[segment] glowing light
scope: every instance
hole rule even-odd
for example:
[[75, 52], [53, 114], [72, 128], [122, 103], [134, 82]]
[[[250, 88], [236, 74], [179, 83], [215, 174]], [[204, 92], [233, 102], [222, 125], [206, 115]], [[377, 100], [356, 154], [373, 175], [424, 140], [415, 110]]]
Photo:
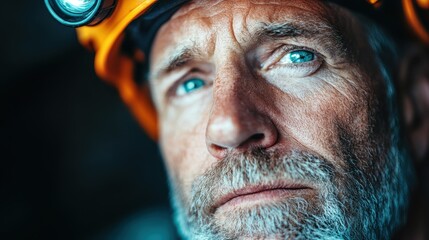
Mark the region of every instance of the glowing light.
[[368, 0], [366, 1], [374, 7], [377, 8], [381, 6], [382, 2], [381, 0]]
[[429, 0], [416, 0], [417, 3], [419, 7], [425, 9], [429, 9]]
[[427, 44], [429, 44], [429, 34], [425, 28], [420, 21], [415, 10], [413, 5], [412, 0], [402, 0], [403, 5], [406, 18], [410, 26], [421, 40]]
[[84, 13], [90, 10], [97, 2], [97, 0], [57, 0], [58, 5], [65, 11], [72, 14], [79, 14]]

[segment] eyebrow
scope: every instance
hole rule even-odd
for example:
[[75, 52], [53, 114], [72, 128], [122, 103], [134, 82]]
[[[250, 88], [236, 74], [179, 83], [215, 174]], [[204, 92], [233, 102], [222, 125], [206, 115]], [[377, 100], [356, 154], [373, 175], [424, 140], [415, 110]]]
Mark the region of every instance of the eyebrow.
[[[253, 35], [260, 39], [266, 38], [275, 39], [294, 38], [298, 37], [309, 38], [317, 36], [320, 42], [333, 42], [333, 45], [342, 48], [344, 44], [342, 42], [343, 37], [338, 33], [340, 32], [334, 30], [333, 26], [324, 21], [299, 22], [284, 22], [264, 23], [260, 23], [260, 25]], [[156, 79], [163, 75], [170, 73], [196, 59], [200, 58], [203, 54], [199, 48], [197, 47], [194, 41], [190, 46], [186, 46], [177, 51], [173, 52], [168, 60], [161, 64], [161, 66], [152, 77], [152, 79]]]
[[308, 36], [309, 35], [310, 35], [311, 30], [300, 27], [295, 24], [294, 24], [287, 22], [284, 22], [280, 23], [262, 23], [262, 28], [258, 29], [256, 34], [260, 37], [265, 37], [265, 36], [277, 38], [292, 37], [296, 37], [304, 35]]
[[[262, 27], [257, 32], [259, 38], [269, 38], [273, 39], [290, 38], [300, 37], [309, 39], [310, 38], [314, 38], [324, 46], [330, 45], [343, 50], [345, 49], [344, 37], [341, 32], [337, 30], [336, 26], [332, 25], [327, 21], [320, 19], [319, 20], [307, 21], [281, 22], [275, 23], [262, 23]], [[326, 50], [332, 50], [331, 48]]]
[[187, 46], [179, 50], [172, 54], [172, 55], [160, 69], [154, 74], [152, 78], [155, 79], [162, 75], [168, 74], [169, 73], [183, 66], [196, 59], [198, 57], [196, 56], [201, 56], [202, 54], [199, 50], [195, 45], [195, 44], [190, 45], [192, 46]]

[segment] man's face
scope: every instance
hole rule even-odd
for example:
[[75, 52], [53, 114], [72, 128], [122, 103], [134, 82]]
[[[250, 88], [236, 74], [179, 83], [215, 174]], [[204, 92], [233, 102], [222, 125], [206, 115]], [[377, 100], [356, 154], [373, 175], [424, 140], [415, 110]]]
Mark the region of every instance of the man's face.
[[[176, 213], [183, 234], [190, 238], [212, 239], [262, 238], [346, 238], [368, 233], [369, 238], [389, 233], [398, 223], [390, 221], [403, 206], [407, 187], [403, 175], [398, 169], [400, 156], [391, 157], [392, 147], [382, 78], [369, 45], [355, 39], [362, 31], [357, 21], [346, 11], [327, 5], [321, 1], [220, 1], [198, 1], [184, 6], [160, 29], [154, 42], [150, 64], [150, 81], [153, 98], [158, 111], [160, 123], [160, 143], [170, 178]], [[373, 224], [387, 229], [372, 229]]]

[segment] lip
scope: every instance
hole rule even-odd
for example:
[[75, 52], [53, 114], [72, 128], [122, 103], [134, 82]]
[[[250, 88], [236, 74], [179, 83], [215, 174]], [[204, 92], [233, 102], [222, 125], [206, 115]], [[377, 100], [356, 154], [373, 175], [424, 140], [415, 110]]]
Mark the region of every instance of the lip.
[[213, 210], [217, 211], [220, 207], [221, 209], [235, 207], [241, 205], [253, 205], [253, 204], [265, 201], [273, 201], [278, 199], [290, 197], [298, 195], [307, 194], [314, 189], [309, 186], [304, 184], [294, 183], [286, 183], [282, 182], [284, 183], [260, 185], [248, 186], [231, 192], [224, 195], [217, 200]]

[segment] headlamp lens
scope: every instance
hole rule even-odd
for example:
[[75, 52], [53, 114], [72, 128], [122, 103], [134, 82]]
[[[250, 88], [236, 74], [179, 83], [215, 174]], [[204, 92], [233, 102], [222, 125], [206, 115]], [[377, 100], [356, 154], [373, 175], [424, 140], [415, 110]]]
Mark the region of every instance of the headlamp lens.
[[107, 17], [114, 9], [116, 5], [116, 0], [45, 0], [45, 3], [49, 11], [53, 16], [57, 20], [61, 23], [68, 26], [74, 27], [78, 27], [88, 25], [95, 25], [99, 23]]
[[65, 13], [69, 13], [71, 15], [81, 14], [86, 12], [90, 10], [95, 6], [97, 1], [95, 0], [57, 0], [58, 5]]

